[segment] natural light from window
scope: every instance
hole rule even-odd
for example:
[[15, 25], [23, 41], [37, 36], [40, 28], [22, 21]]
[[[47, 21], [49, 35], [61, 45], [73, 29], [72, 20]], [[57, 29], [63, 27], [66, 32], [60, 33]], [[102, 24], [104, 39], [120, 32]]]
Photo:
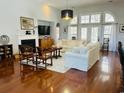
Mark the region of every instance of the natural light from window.
[[[75, 16], [70, 22], [68, 30], [68, 37], [69, 39], [73, 39], [72, 37], [80, 39], [84, 39], [89, 41], [90, 42], [98, 42], [98, 40], [102, 43], [103, 38], [110, 38], [112, 32], [106, 32], [108, 31], [112, 31], [112, 29], [114, 29], [109, 26], [114, 25], [115, 21], [114, 16], [109, 13], [95, 13], [91, 14], [86, 14], [78, 16]], [[102, 37], [101, 35], [102, 33]], [[80, 37], [77, 37], [78, 36]]]
[[93, 14], [95, 15], [91, 15], [91, 23], [99, 23], [100, 21], [100, 14]]
[[106, 13], [105, 16], [105, 22], [114, 22], [115, 21], [113, 16], [110, 14]]
[[112, 26], [111, 25], [108, 25], [104, 26], [104, 38], [110, 38], [111, 33], [112, 29]]
[[89, 20], [90, 16], [88, 15], [84, 15], [86, 16], [81, 16], [81, 22], [82, 24], [89, 23]]
[[69, 26], [68, 29], [68, 38], [71, 39], [75, 39], [73, 38], [77, 39], [77, 26]]
[[92, 27], [91, 32], [91, 42], [97, 42], [98, 40], [98, 27]]
[[83, 27], [81, 29], [81, 39], [83, 40], [87, 40], [87, 28]]

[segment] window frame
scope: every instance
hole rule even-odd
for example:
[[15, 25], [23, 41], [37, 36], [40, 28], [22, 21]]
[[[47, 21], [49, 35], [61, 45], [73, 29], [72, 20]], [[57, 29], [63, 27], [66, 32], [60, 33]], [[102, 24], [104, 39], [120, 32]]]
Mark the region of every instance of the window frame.
[[[103, 29], [103, 25], [111, 24], [115, 24], [116, 22], [116, 20], [114, 16], [110, 13], [106, 12], [97, 12], [95, 13], [86, 14], [88, 13], [84, 14], [82, 14], [76, 15], [77, 19], [77, 24], [70, 24], [67, 26], [76, 26], [77, 28], [77, 33], [76, 38], [78, 39], [82, 39], [81, 36], [81, 28], [85, 28], [86, 26], [87, 30], [87, 39], [89, 41], [90, 40], [91, 41], [91, 32], [90, 32], [92, 27], [98, 27], [99, 31], [98, 29], [98, 36], [98, 40], [102, 41], [103, 40], [99, 37], [102, 36], [99, 34], [103, 32], [99, 32], [100, 31], [104, 30]], [[114, 20], [114, 22], [105, 22], [105, 14], [107, 14], [107, 13], [111, 15], [112, 16], [113, 16]], [[98, 15], [96, 14], [100, 14], [100, 20], [99, 21], [101, 22], [91, 22], [91, 16], [94, 15]], [[81, 16], [89, 16], [89, 23], [81, 23]], [[89, 37], [90, 35], [90, 38], [88, 38]], [[69, 36], [68, 37], [69, 39]]]
[[[80, 15], [80, 20], [79, 24], [89, 24], [90, 22], [90, 14], [85, 14], [87, 15]], [[81, 21], [81, 17], [84, 16], [89, 16], [89, 22], [87, 23], [82, 23]]]
[[[97, 42], [99, 38], [99, 26], [92, 26], [91, 29], [91, 42]], [[93, 30], [92, 29], [94, 28], [98, 28], [97, 35], [97, 41], [93, 41], [92, 38], [92, 34]]]
[[[104, 21], [103, 22], [105, 23], [115, 23], [115, 19], [113, 15], [110, 13], [104, 13], [104, 19], [103, 17]], [[108, 14], [112, 16], [114, 21], [109, 21], [107, 22], [106, 19], [106, 14]]]
[[[77, 40], [78, 35], [78, 26], [76, 25], [69, 25], [68, 28], [68, 39], [70, 39], [72, 40], [73, 35], [75, 35]], [[76, 27], [77, 29], [76, 34], [70, 34], [69, 31], [69, 27]], [[70, 38], [70, 37], [71, 37], [72, 38]]]
[[[101, 13], [97, 13], [95, 14], [91, 14], [90, 17], [90, 24], [97, 24], [101, 23]], [[99, 22], [92, 22], [92, 15], [99, 15]]]
[[88, 37], [87, 34], [88, 36], [88, 28], [90, 27], [85, 26], [81, 26], [80, 29], [80, 39], [83, 39], [82, 36], [82, 28], [86, 28], [87, 29], [86, 34], [86, 38], [84, 38], [86, 41]]

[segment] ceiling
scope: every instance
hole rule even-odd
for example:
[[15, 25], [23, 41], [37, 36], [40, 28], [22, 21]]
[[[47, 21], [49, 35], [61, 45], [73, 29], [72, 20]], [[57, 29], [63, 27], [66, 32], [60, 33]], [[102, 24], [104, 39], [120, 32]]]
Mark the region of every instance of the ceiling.
[[59, 9], [63, 8], [67, 8], [67, 1], [68, 3], [68, 7], [72, 7], [70, 8], [75, 7], [90, 5], [98, 4], [107, 3], [114, 3], [124, 1], [122, 0], [35, 0], [41, 3], [44, 3]]

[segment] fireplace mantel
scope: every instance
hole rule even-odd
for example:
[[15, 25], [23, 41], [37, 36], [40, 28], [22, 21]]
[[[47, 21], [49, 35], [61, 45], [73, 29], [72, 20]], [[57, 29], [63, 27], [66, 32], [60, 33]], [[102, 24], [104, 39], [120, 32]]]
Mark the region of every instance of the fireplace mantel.
[[38, 39], [38, 36], [36, 35], [19, 35], [18, 38], [22, 40], [23, 39]]
[[21, 40], [22, 40], [35, 39], [36, 41], [36, 46], [39, 46], [38, 39], [40, 38], [36, 35], [18, 35], [19, 44], [21, 44]]

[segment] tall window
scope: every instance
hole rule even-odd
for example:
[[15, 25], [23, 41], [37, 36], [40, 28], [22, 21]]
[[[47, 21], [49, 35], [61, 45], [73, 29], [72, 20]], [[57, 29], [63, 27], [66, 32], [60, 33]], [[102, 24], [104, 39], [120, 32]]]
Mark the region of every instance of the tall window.
[[87, 28], [86, 27], [82, 27], [81, 30], [81, 39], [86, 40], [87, 40]]
[[92, 27], [91, 30], [91, 42], [97, 42], [98, 40], [98, 27]]
[[69, 26], [68, 29], [68, 38], [71, 39], [77, 39], [77, 26]]
[[93, 14], [95, 15], [91, 15], [91, 23], [99, 23], [100, 21], [100, 14]]
[[105, 22], [114, 22], [115, 21], [113, 16], [110, 14], [106, 13], [105, 16]]
[[81, 22], [82, 24], [89, 23], [90, 18], [89, 20], [90, 16], [88, 15], [84, 16], [81, 16]]
[[112, 26], [111, 25], [108, 25], [104, 26], [104, 38], [110, 38], [111, 33], [112, 29]]
[[[110, 26], [108, 28], [108, 24], [109, 25], [113, 25], [111, 26], [114, 27], [114, 29], [116, 29], [116, 25], [112, 23], [115, 23], [115, 19], [114, 19], [113, 15], [112, 15], [109, 13], [94, 13], [92, 14], [87, 14], [74, 17], [70, 22], [70, 27], [68, 29], [68, 38], [71, 39], [73, 38], [71, 37], [75, 37], [77, 40], [77, 36], [79, 36], [78, 39], [84, 39], [91, 42], [97, 42], [99, 38], [100, 45], [101, 44], [103, 44], [103, 38], [114, 38], [111, 36], [114, 36], [111, 34], [114, 34], [115, 36], [114, 37], [116, 36], [115, 34], [117, 33], [115, 31], [114, 33], [113, 27], [112, 29]], [[114, 42], [112, 40], [114, 39], [110, 39], [110, 42], [113, 42], [112, 46], [113, 44], [114, 46]], [[113, 30], [110, 33], [106, 31], [110, 31], [110, 29], [111, 29]], [[76, 20], [79, 18], [81, 20]], [[105, 25], [106, 27], [104, 27]], [[78, 32], [77, 30], [78, 28]], [[104, 31], [106, 32], [103, 32]]]

